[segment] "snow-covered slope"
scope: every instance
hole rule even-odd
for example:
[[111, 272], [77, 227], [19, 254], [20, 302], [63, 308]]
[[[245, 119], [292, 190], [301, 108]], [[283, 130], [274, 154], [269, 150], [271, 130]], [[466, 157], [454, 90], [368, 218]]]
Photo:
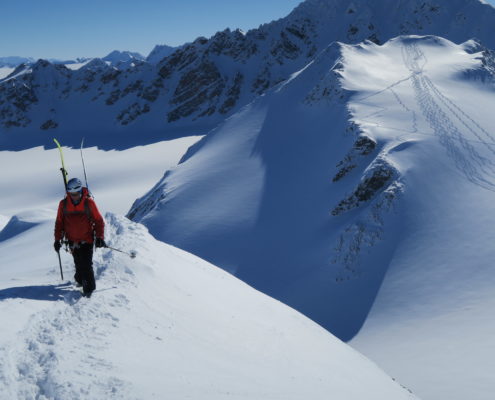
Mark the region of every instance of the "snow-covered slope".
[[179, 48], [156, 64], [148, 62], [136, 63], [130, 70], [118, 70], [109, 66], [96, 68], [85, 66], [75, 72], [41, 62], [28, 73], [0, 82], [0, 125], [5, 132], [0, 132], [3, 145], [13, 149], [25, 148], [31, 145], [48, 145], [49, 130], [56, 130], [58, 135], [83, 131], [90, 132], [106, 146], [117, 137], [138, 135], [145, 131], [147, 143], [184, 135], [205, 133], [260, 95], [291, 76], [310, 62], [333, 41], [357, 43], [365, 39], [380, 43], [402, 34], [434, 34], [460, 43], [475, 37], [488, 48], [495, 48], [495, 8], [478, 0], [437, 0], [433, 2], [421, 0], [378, 0], [371, 2], [363, 0], [306, 0], [287, 17], [244, 33], [240, 30], [219, 32], [209, 39], [202, 37]]
[[[289, 81], [246, 107], [192, 148], [176, 169], [166, 173], [163, 179], [145, 196], [136, 202], [129, 213], [129, 217], [146, 225], [154, 236], [200, 256], [229, 271], [257, 288], [298, 309], [343, 339], [350, 339], [361, 327], [379, 287], [394, 245], [394, 230], [384, 229], [385, 220], [390, 219], [393, 226], [400, 222], [391, 210], [401, 192], [398, 169], [387, 160], [373, 137], [363, 134], [349, 119], [346, 100], [349, 94], [340, 87], [339, 81], [342, 58], [340, 45], [332, 44], [312, 63]], [[369, 204], [355, 194], [362, 189], [368, 199], [374, 200], [372, 207], [362, 207], [360, 203]], [[373, 248], [365, 263], [374, 267], [361, 267], [362, 250]]]
[[[138, 255], [133, 259], [112, 250], [96, 250], [94, 262], [98, 288], [90, 299], [82, 298], [67, 282], [73, 275], [72, 256], [61, 251], [65, 281], [61, 281], [58, 262], [52, 243], [56, 201], [48, 208], [41, 210], [36, 191], [56, 178], [39, 173], [34, 179], [29, 168], [15, 168], [11, 163], [9, 177], [18, 184], [1, 194], [1, 210], [15, 213], [6, 226], [4, 216], [0, 217], [0, 318], [0, 398], [24, 400], [91, 399], [97, 400], [120, 399], [261, 399], [371, 399], [382, 400], [417, 399], [413, 395], [384, 373], [373, 363], [294, 310], [260, 293], [218, 268], [188, 253], [153, 239], [143, 226], [111, 213], [106, 214], [106, 240], [110, 245], [126, 251], [135, 250]], [[95, 165], [99, 160], [121, 164], [115, 171], [124, 169], [136, 150], [125, 150], [126, 158], [100, 151], [87, 157], [88, 165]], [[93, 189], [97, 202], [108, 195], [107, 203], [115, 205], [123, 201], [122, 195], [109, 187], [94, 185]], [[31, 149], [28, 155], [39, 162], [46, 156], [56, 158], [56, 152]], [[31, 190], [17, 210], [13, 202], [27, 185]], [[144, 167], [138, 166], [134, 172], [147, 180]], [[127, 185], [129, 191], [136, 190], [136, 182]], [[66, 151], [66, 159], [78, 153]]]
[[[461, 48], [439, 38], [411, 39], [391, 42], [378, 52], [372, 45], [362, 49], [347, 48], [343, 56], [347, 61], [344, 76], [346, 88], [360, 91], [349, 103], [355, 121], [380, 141], [387, 141], [388, 157], [400, 168], [406, 190], [401, 202], [402, 230], [397, 233], [400, 237], [378, 296], [364, 327], [351, 343], [400, 379], [423, 398], [488, 400], [493, 398], [493, 372], [495, 368], [494, 321], [492, 317], [495, 304], [494, 240], [495, 138], [493, 109], [495, 105], [495, 79], [492, 54], [490, 71], [481, 67], [489, 65], [489, 54], [478, 53], [472, 42]], [[387, 76], [379, 72], [385, 68]]]
[[[0, 334], [0, 397], [7, 399], [153, 399], [174, 398], [209, 399], [274, 399], [329, 398], [393, 400], [416, 398], [362, 356], [318, 326], [284, 305], [265, 296], [220, 270], [196, 257], [152, 239], [143, 227], [111, 214], [106, 216], [108, 241], [115, 247], [138, 250], [138, 256], [134, 259], [105, 250], [96, 252], [95, 263], [98, 287], [91, 299], [84, 299], [67, 284], [60, 283], [55, 254], [43, 240], [51, 234], [53, 220], [49, 220], [18, 237], [0, 244], [0, 252], [11, 254], [3, 263], [0, 292], [0, 314], [4, 325]], [[33, 242], [45, 244], [32, 246], [23, 256], [12, 254], [14, 250]], [[71, 276], [70, 255], [62, 254], [66, 276]]]
[[4, 67], [0, 67], [0, 79], [2, 79], [6, 77], [12, 73], [15, 69], [16, 68], [6, 66]]
[[298, 309], [345, 340], [355, 336], [365, 320], [381, 285], [379, 299], [364, 330], [352, 343], [388, 366], [391, 373], [397, 372], [424, 397], [462, 399], [475, 392], [478, 399], [489, 399], [495, 349], [490, 343], [492, 329], [491, 314], [495, 275], [492, 269], [495, 174], [495, 135], [492, 131], [494, 102], [494, 55], [471, 41], [459, 46], [439, 37], [400, 37], [385, 44], [333, 45], [286, 83], [243, 109], [192, 149], [177, 168], [168, 172], [146, 196], [136, 202], [128, 216], [144, 223], [156, 237], [204, 257], [265, 292]]

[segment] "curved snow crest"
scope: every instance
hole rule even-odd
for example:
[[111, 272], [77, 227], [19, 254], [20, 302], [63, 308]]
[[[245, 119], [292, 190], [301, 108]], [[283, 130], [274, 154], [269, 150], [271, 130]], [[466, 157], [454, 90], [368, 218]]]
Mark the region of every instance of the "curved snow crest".
[[[224, 220], [223, 225], [230, 226], [240, 222], [249, 228], [256, 216], [264, 179], [263, 167], [254, 150], [257, 135], [263, 124], [267, 112], [265, 103], [262, 99], [244, 107], [241, 111], [229, 118], [218, 128], [213, 131], [189, 149], [177, 168], [167, 172], [149, 193], [134, 203], [127, 217], [135, 221], [151, 221], [146, 224], [155, 237], [161, 237], [161, 230], [164, 225], [168, 230], [173, 223], [179, 228], [184, 222], [171, 219], [166, 222], [161, 221], [154, 224], [154, 216], [159, 214], [171, 204], [173, 205], [176, 197], [184, 194], [189, 189], [179, 183], [184, 181], [201, 186], [188, 194], [189, 200], [180, 203], [190, 210], [187, 221], [197, 229], [207, 225], [212, 221]], [[217, 173], [221, 177], [215, 184], [215, 190], [209, 197], [205, 187], [201, 187], [206, 178]], [[219, 205], [216, 200], [220, 192], [229, 200]], [[221, 155], [228, 155], [221, 163], [214, 161]], [[188, 234], [186, 229], [177, 235], [187, 238]], [[244, 207], [243, 213], [236, 213], [237, 207]], [[247, 116], [251, 118], [247, 124], [242, 124]], [[245, 158], [249, 159], [249, 163], [242, 163]], [[229, 171], [231, 174], [222, 174], [221, 171]], [[201, 168], [207, 164], [211, 168]]]
[[52, 219], [54, 214], [52, 210], [38, 210], [34, 211], [26, 212], [12, 216], [3, 226], [2, 221], [3, 217], [0, 215], [0, 242], [2, 242], [12, 238], [42, 223]]
[[[266, 113], [266, 107], [270, 102], [269, 98], [274, 96], [289, 95], [293, 93], [299, 98], [301, 92], [307, 94], [303, 101], [311, 105], [322, 103], [338, 101], [342, 104], [347, 97], [347, 92], [342, 90], [339, 81], [339, 73], [341, 50], [341, 43], [332, 42], [312, 61], [297, 72], [288, 80], [268, 90], [266, 94], [243, 107], [189, 148], [180, 160], [177, 168], [166, 171], [163, 177], [145, 195], [134, 202], [126, 216], [134, 221], [141, 222], [145, 216], [148, 220], [153, 219], [152, 214], [160, 212], [173, 197], [173, 193], [185, 177], [191, 178], [190, 172], [182, 174], [182, 170], [193, 171], [202, 161], [214, 164], [215, 154], [231, 152], [232, 161], [242, 153], [247, 154], [252, 162], [255, 158], [253, 146], [257, 136], [262, 129]], [[232, 162], [227, 162], [222, 161], [222, 166], [215, 166], [213, 171], [205, 169], [205, 174], [215, 173], [219, 168], [223, 168], [227, 172], [232, 170], [233, 166]], [[304, 77], [309, 74], [314, 77], [315, 86], [308, 94], [307, 81]], [[263, 179], [260, 174], [256, 173], [258, 183], [254, 185], [259, 187]], [[245, 124], [244, 120], [248, 120], [247, 127], [239, 129], [244, 133], [237, 133], [238, 127]], [[202, 151], [206, 153], [211, 152], [208, 156], [200, 155], [198, 160], [193, 158]], [[244, 142], [251, 142], [246, 150], [242, 149]], [[161, 236], [154, 228], [150, 228], [156, 237]], [[229, 142], [216, 148], [216, 143]], [[201, 178], [194, 178], [193, 182], [198, 182]], [[243, 176], [248, 175], [248, 171], [244, 171]], [[170, 183], [170, 181], [180, 182], [178, 184]], [[244, 182], [243, 187], [250, 186]]]
[[36, 223], [20, 220], [17, 216], [13, 216], [6, 225], [0, 232], [0, 242], [7, 240], [37, 225]]
[[112, 399], [192, 398], [205, 400], [227, 397], [231, 399], [325, 399], [330, 398], [392, 400], [417, 399], [362, 356], [295, 311], [261, 294], [220, 269], [192, 255], [153, 239], [143, 226], [112, 214], [106, 214], [107, 238], [110, 245], [126, 250], [137, 249], [139, 255], [134, 259], [110, 250], [96, 250], [94, 261], [98, 287], [91, 299], [81, 298], [66, 285], [46, 287], [55, 298], [50, 301], [48, 297], [23, 297], [23, 287], [16, 291], [0, 289], [0, 314], [3, 321], [16, 314], [16, 310], [32, 303], [38, 308], [46, 302], [45, 307], [29, 317], [20, 332], [0, 344], [0, 385], [2, 396], [26, 400], [36, 398], [49, 400], [75, 398]]

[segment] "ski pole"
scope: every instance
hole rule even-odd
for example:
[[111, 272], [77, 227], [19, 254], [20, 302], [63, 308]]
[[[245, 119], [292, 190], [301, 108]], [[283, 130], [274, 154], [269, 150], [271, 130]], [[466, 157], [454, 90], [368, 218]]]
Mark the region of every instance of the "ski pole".
[[82, 163], [84, 174], [86, 186], [89, 192], [89, 187], [86, 172], [85, 165], [83, 155], [83, 150], [84, 142], [84, 138], [83, 136], [81, 143], [80, 151]]
[[130, 251], [132, 252], [128, 253], [124, 251], [114, 248], [110, 246], [106, 245], [105, 247], [111, 250], [113, 250], [127, 255], [132, 258], [135, 258], [136, 256], [136, 252], [134, 251]]
[[58, 258], [59, 262], [61, 277], [62, 281], [64, 281], [62, 266], [61, 260], [60, 251], [57, 251]]

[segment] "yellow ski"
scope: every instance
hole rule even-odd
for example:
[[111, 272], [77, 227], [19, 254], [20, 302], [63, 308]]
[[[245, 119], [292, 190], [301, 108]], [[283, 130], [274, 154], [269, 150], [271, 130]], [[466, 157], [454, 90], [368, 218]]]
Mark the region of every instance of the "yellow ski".
[[59, 150], [61, 159], [62, 167], [60, 170], [61, 170], [63, 178], [64, 183], [65, 191], [67, 191], [67, 178], [68, 174], [66, 169], [65, 168], [63, 154], [62, 148], [59, 142], [55, 138], [53, 139], [57, 146]]

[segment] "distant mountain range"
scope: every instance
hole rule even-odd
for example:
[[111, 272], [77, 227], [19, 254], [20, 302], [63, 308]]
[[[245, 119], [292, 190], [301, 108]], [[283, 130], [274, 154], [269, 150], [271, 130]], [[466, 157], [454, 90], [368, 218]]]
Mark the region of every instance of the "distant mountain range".
[[[48, 146], [53, 133], [43, 132], [51, 129], [74, 145], [72, 138], [83, 132], [95, 132], [94, 142], [110, 148], [115, 138], [125, 137], [127, 146], [191, 134], [204, 133], [263, 93], [289, 78], [312, 60], [333, 41], [356, 43], [367, 40], [380, 44], [400, 34], [432, 34], [460, 42], [475, 38], [489, 48], [495, 47], [495, 37], [493, 30], [494, 8], [477, 0], [400, 1], [384, 0], [371, 3], [363, 0], [344, 2], [333, 0], [307, 0], [286, 17], [247, 32], [226, 30], [218, 33], [209, 39], [202, 37], [175, 50], [165, 47], [156, 47], [147, 60], [137, 59], [129, 65], [124, 62], [120, 67], [90, 62], [76, 71], [45, 61], [22, 68], [0, 82], [0, 125], [3, 129], [1, 140], [7, 148], [22, 148], [35, 144]], [[10, 131], [23, 132], [11, 136]], [[88, 120], [85, 115], [94, 115]]]
[[[130, 61], [146, 61], [152, 64], [154, 64], [158, 62], [175, 51], [178, 47], [174, 47], [165, 45], [156, 45], [147, 57], [145, 57], [139, 53], [127, 51], [120, 51], [116, 50], [101, 58], [102, 60], [107, 62], [114, 66], [118, 66], [126, 63]], [[6, 56], [8, 57], [0, 57], [0, 68], [15, 68], [22, 64], [34, 64], [37, 60], [31, 57]], [[74, 60], [47, 59], [50, 63], [57, 64], [71, 65], [72, 64], [81, 64], [93, 59], [95, 59], [86, 57], [84, 58], [78, 58]]]
[[[103, 60], [110, 63], [112, 65], [118, 65], [133, 60], [143, 61], [146, 58], [139, 53], [126, 51], [118, 51], [116, 50], [101, 58]], [[22, 64], [32, 65], [38, 60], [30, 57], [24, 57], [10, 56], [8, 57], [0, 57], [0, 68], [5, 67], [15, 68]], [[45, 60], [53, 64], [62, 64], [64, 65], [81, 64], [93, 59], [94, 58], [78, 58], [73, 60], [49, 59]], [[159, 52], [162, 46], [156, 46], [154, 51]]]

